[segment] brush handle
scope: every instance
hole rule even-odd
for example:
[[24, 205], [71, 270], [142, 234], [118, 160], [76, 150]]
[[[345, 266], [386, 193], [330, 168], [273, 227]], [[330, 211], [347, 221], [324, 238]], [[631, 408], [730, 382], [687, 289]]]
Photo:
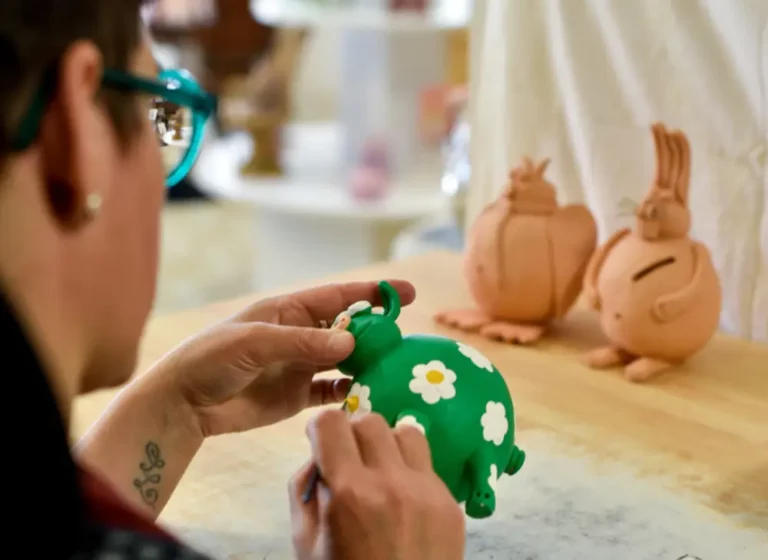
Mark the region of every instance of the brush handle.
[[316, 491], [318, 485], [321, 479], [320, 469], [315, 465], [307, 484], [302, 495], [302, 501], [305, 505], [311, 500]]
[[[302, 501], [305, 505], [311, 500], [316, 491], [318, 485], [322, 477], [319, 467], [315, 465], [302, 495]], [[346, 412], [346, 400], [342, 405], [341, 410]]]

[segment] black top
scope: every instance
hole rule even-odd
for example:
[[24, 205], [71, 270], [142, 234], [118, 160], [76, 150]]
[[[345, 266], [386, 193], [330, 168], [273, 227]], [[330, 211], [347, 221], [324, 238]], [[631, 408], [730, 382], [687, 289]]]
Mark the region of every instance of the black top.
[[0, 558], [79, 559], [107, 558], [115, 560], [149, 558], [160, 560], [180, 559], [191, 560], [206, 560], [202, 556], [171, 542], [160, 541], [150, 536], [105, 526], [88, 520], [86, 502], [80, 490], [78, 470], [72, 458], [61, 414], [40, 362], [10, 304], [0, 291], [0, 378], [5, 383], [2, 427], [4, 427], [2, 493], [8, 526], [3, 527]]

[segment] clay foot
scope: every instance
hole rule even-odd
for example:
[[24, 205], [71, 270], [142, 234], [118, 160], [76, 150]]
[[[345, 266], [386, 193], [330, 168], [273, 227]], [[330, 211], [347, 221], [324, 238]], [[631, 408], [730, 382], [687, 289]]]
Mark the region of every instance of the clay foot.
[[502, 322], [492, 322], [484, 326], [480, 329], [480, 333], [484, 336], [491, 339], [503, 341], [509, 343], [524, 344], [531, 344], [541, 339], [545, 331], [545, 327], [537, 325], [524, 325]]
[[604, 369], [626, 364], [631, 361], [631, 356], [624, 351], [618, 348], [610, 346], [593, 349], [584, 356], [584, 360], [585, 364], [594, 369]]
[[493, 462], [493, 452], [485, 444], [473, 454], [469, 461], [469, 472], [471, 476], [471, 493], [465, 505], [465, 510], [468, 516], [477, 519], [489, 517], [495, 510], [496, 502], [495, 489], [499, 474], [497, 466]]
[[673, 364], [650, 358], [640, 358], [626, 366], [624, 371], [625, 375], [628, 380], [634, 382], [641, 382], [672, 368]]
[[491, 322], [492, 318], [480, 310], [472, 309], [467, 309], [463, 310], [456, 310], [441, 312], [435, 315], [435, 320], [439, 323], [465, 331], [470, 332], [476, 332], [483, 326]]

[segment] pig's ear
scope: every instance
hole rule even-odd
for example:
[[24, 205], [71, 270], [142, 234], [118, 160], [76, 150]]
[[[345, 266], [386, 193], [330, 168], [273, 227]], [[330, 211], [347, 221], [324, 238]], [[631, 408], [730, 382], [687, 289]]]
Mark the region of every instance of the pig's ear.
[[390, 318], [394, 321], [398, 319], [401, 308], [400, 298], [398, 292], [386, 281], [379, 282], [379, 287], [381, 295], [382, 303], [384, 310], [384, 315]]
[[551, 162], [551, 158], [545, 158], [538, 166], [536, 170], [537, 175], [541, 178], [543, 178], [544, 174], [546, 171], [548, 167]]

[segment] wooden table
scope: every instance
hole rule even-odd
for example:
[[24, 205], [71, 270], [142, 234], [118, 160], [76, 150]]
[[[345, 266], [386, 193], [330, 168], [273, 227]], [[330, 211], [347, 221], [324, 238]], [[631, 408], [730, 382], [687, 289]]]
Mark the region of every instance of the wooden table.
[[[631, 385], [617, 372], [594, 372], [579, 364], [578, 353], [602, 342], [593, 313], [576, 308], [548, 340], [533, 348], [507, 346], [470, 335], [461, 335], [433, 324], [432, 315], [437, 309], [471, 304], [460, 275], [459, 256], [437, 252], [411, 260], [378, 265], [333, 277], [333, 281], [403, 277], [416, 284], [417, 302], [403, 311], [400, 323], [405, 332], [438, 332], [469, 342], [492, 359], [507, 378], [516, 405], [520, 446], [527, 451], [530, 460], [517, 476], [500, 481], [498, 512], [490, 520], [469, 523], [468, 558], [529, 558], [552, 560], [603, 558], [676, 560], [686, 554], [706, 560], [768, 559], [768, 347], [719, 335], [683, 369], [646, 385]], [[223, 558], [291, 558], [285, 484], [291, 472], [304, 461], [308, 448], [302, 431], [308, 412], [278, 426], [207, 441], [161, 519], [181, 535]], [[185, 337], [266, 294], [261, 294], [152, 320], [146, 333], [141, 366], [148, 365]], [[76, 409], [75, 428], [78, 433], [97, 417], [113, 393], [103, 393], [82, 398]]]

